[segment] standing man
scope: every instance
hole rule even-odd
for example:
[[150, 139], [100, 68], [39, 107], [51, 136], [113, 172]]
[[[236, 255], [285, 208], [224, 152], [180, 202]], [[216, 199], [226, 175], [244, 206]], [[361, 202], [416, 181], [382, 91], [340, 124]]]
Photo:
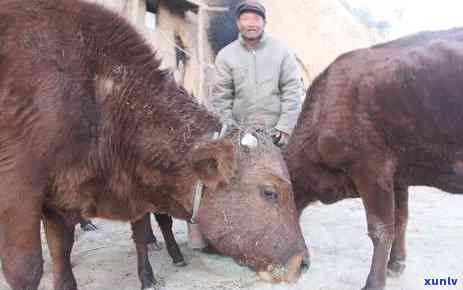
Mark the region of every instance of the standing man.
[[275, 144], [281, 147], [285, 146], [296, 123], [301, 105], [300, 99], [303, 93], [303, 88], [294, 53], [284, 44], [264, 31], [266, 23], [266, 12], [264, 6], [256, 1], [243, 1], [236, 7], [236, 22], [239, 32], [239, 38], [222, 49], [216, 57], [216, 65], [217, 73], [212, 95], [212, 105], [226, 124], [239, 124], [246, 120], [261, 123], [272, 130], [272, 135]]
[[[236, 22], [239, 32], [239, 38], [222, 49], [216, 57], [216, 78], [212, 94], [212, 105], [225, 124], [234, 126], [246, 121], [261, 123], [271, 130], [274, 143], [279, 147], [283, 147], [288, 143], [289, 137], [296, 123], [300, 110], [301, 104], [300, 99], [303, 93], [303, 88], [294, 53], [281, 42], [265, 33], [266, 13], [264, 6], [256, 1], [243, 1], [236, 7]], [[191, 248], [196, 249], [203, 249], [206, 245], [199, 230], [195, 224], [188, 223], [188, 241]]]

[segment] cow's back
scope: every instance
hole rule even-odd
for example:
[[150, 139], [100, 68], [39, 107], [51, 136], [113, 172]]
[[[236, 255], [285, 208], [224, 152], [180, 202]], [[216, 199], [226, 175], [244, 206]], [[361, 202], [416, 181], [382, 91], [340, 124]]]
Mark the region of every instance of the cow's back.
[[20, 167], [37, 165], [48, 167], [68, 167], [85, 159], [95, 135], [100, 116], [98, 101], [95, 97], [94, 81], [95, 75], [94, 60], [89, 57], [89, 39], [85, 33], [91, 26], [92, 21], [99, 17], [100, 22], [110, 22], [111, 15], [101, 9], [93, 9], [97, 6], [75, 1], [63, 1], [55, 0], [22, 2], [5, 0], [0, 3], [0, 105], [2, 109], [0, 116], [0, 138], [2, 142], [0, 154], [1, 166], [9, 167], [13, 164]]
[[[415, 35], [369, 48], [353, 51], [340, 56], [321, 74], [314, 81], [309, 89], [297, 124], [285, 154], [297, 197], [314, 199], [312, 195], [304, 195], [310, 188], [319, 195], [315, 199], [326, 198], [326, 202], [356, 195], [345, 172], [354, 165], [363, 164], [375, 158], [387, 158], [397, 163], [397, 182], [403, 185], [430, 185], [452, 192], [463, 192], [463, 158], [461, 150], [463, 143], [463, 114], [463, 95], [463, 29], [454, 29], [449, 31], [429, 32]], [[327, 176], [310, 179], [301, 172], [322, 172]]]
[[[368, 106], [372, 120], [376, 123], [378, 128], [384, 131], [388, 143], [397, 151], [407, 148], [412, 152], [417, 148], [421, 148], [422, 152], [429, 153], [437, 158], [450, 148], [449, 155], [463, 145], [463, 128], [461, 124], [463, 120], [463, 97], [461, 93], [463, 89], [463, 28], [449, 31], [430, 33], [416, 36], [387, 45], [371, 48], [371, 54], [384, 58], [369, 70], [372, 80], [372, 85], [366, 83], [364, 101]], [[367, 100], [372, 94], [375, 99]]]
[[365, 49], [351, 52], [340, 57], [333, 63], [315, 80], [308, 93], [295, 134], [311, 136], [314, 141], [321, 131], [326, 135], [334, 135], [348, 143], [368, 141], [386, 144], [405, 159], [427, 159], [439, 158], [443, 160], [454, 158], [463, 143], [463, 128], [460, 124], [463, 119], [463, 98], [461, 94], [463, 90], [463, 28], [447, 31], [421, 34]]

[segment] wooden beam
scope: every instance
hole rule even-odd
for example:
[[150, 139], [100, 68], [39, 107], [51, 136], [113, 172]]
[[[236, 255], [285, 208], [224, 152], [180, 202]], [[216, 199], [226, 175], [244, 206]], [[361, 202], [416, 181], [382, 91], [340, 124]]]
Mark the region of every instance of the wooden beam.
[[189, 1], [199, 6], [198, 13], [198, 27], [197, 31], [198, 35], [198, 64], [199, 70], [198, 93], [198, 98], [201, 103], [207, 106], [209, 105], [205, 93], [205, 46], [205, 23], [206, 13], [210, 11], [222, 12], [223, 11], [228, 11], [228, 8], [222, 7], [210, 7], [204, 4], [198, 2], [196, 0], [192, 1]]
[[130, 20], [132, 24], [138, 24], [139, 3], [139, 1], [137, 0], [129, 0], [128, 3], [129, 3], [127, 9], [128, 7], [128, 11], [127, 12]]
[[200, 2], [202, 1], [193, 0], [185, 0], [185, 1], [197, 6], [200, 7], [204, 5], [204, 4]]
[[212, 7], [208, 6], [204, 8], [202, 9], [204, 9], [211, 12], [224, 12], [229, 10], [229, 8], [225, 7]]
[[194, 5], [198, 6], [198, 7], [203, 9], [206, 11], [214, 11], [218, 12], [227, 11], [230, 9], [226, 7], [212, 7], [202, 3], [202, 1], [194, 0], [186, 0], [186, 2], [189, 2]]
[[138, 11], [136, 23], [141, 27], [145, 27], [145, 20], [147, 8], [146, 5], [146, 1], [144, 0], [142, 1], [138, 1]]

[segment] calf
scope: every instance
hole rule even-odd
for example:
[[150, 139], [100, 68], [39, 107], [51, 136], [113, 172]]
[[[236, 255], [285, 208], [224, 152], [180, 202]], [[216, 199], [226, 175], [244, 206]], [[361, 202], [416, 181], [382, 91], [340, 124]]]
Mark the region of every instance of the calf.
[[[0, 6], [0, 255], [4, 276], [13, 289], [37, 289], [42, 273], [42, 253], [40, 235], [40, 221], [43, 214], [47, 238], [53, 263], [54, 288], [71, 290], [77, 289], [70, 263], [74, 226], [80, 218], [101, 218], [137, 222], [150, 211], [187, 220], [194, 216], [207, 241], [220, 252], [253, 269], [269, 280], [296, 281], [304, 268], [307, 251], [297, 220], [297, 212], [286, 166], [279, 150], [274, 147], [268, 134], [253, 126], [229, 131], [217, 140], [211, 140], [215, 132], [225, 131], [218, 118], [196, 102], [185, 90], [178, 86], [169, 71], [161, 70], [153, 51], [136, 31], [121, 17], [94, 4], [75, 0], [1, 0]], [[156, 283], [147, 258], [139, 271], [143, 289], [151, 287]], [[205, 185], [202, 200], [193, 205], [194, 190], [199, 182]], [[252, 138], [255, 142], [241, 142]], [[137, 245], [137, 252], [145, 250]]]

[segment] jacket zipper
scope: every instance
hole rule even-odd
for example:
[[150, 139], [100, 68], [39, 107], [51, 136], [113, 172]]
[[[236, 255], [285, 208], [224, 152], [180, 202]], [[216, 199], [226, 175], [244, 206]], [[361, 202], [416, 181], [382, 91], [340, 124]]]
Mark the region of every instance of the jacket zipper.
[[254, 84], [255, 82], [254, 88], [255, 92], [255, 96], [257, 96], [257, 87], [258, 83], [257, 74], [257, 60], [256, 51], [254, 48], [252, 51], [254, 63]]

